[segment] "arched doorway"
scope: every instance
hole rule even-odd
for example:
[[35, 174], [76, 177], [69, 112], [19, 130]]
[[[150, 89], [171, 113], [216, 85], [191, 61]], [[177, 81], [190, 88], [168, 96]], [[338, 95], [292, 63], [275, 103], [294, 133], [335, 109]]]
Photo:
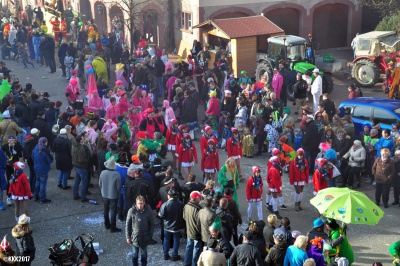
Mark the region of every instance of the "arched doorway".
[[108, 24], [107, 19], [107, 11], [105, 5], [101, 2], [96, 2], [94, 6], [95, 19], [94, 21], [97, 27], [99, 35], [101, 36], [103, 33], [107, 33], [107, 28]]
[[148, 44], [157, 44], [158, 42], [158, 20], [157, 11], [153, 10], [149, 10], [144, 12], [143, 17], [143, 34], [147, 40]]
[[264, 16], [270, 20], [285, 31], [285, 34], [298, 36], [299, 34], [299, 12], [297, 9], [291, 8], [280, 8], [278, 9], [272, 10], [266, 13]]
[[[319, 48], [321, 49], [337, 47], [345, 47], [347, 44], [348, 15], [348, 6], [343, 4], [327, 4], [322, 6], [315, 9], [313, 13], [313, 30], [312, 28], [313, 40], [317, 43], [319, 43]], [[328, 27], [328, 25], [334, 25], [334, 27]]]
[[250, 16], [246, 13], [242, 12], [226, 12], [228, 13], [224, 13], [216, 16], [211, 19], [223, 19], [230, 18], [245, 17]]
[[124, 43], [125, 41], [124, 26], [125, 28], [123, 13], [120, 7], [116, 5], [113, 5], [110, 10], [109, 13], [109, 17], [111, 24], [111, 31], [113, 31], [118, 39], [119, 39], [121, 43]]
[[79, 11], [82, 15], [86, 15], [84, 17], [85, 20], [89, 20], [93, 18], [91, 7], [91, 5], [89, 0], [81, 0], [80, 2]]

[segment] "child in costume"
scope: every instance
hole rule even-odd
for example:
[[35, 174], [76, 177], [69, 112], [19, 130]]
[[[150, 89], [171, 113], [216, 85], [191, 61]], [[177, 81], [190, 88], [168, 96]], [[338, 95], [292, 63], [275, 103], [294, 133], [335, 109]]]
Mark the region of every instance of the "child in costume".
[[257, 209], [258, 219], [259, 221], [263, 220], [262, 205], [263, 183], [261, 175], [260, 176], [261, 171], [260, 167], [256, 166], [253, 166], [252, 169], [253, 175], [248, 178], [246, 188], [246, 198], [248, 202], [249, 205], [247, 210], [248, 220], [252, 222], [251, 216], [254, 205], [256, 205]]
[[296, 158], [291, 161], [290, 165], [289, 176], [290, 180], [290, 184], [294, 186], [295, 190], [294, 200], [295, 204], [295, 211], [299, 211], [304, 209], [300, 205], [303, 198], [303, 190], [306, 183], [307, 185], [309, 178], [309, 165], [307, 160], [304, 156], [305, 152], [301, 147], [296, 152]]
[[206, 184], [208, 180], [215, 180], [215, 176], [220, 167], [219, 162], [219, 154], [217, 149], [216, 148], [216, 143], [215, 139], [211, 138], [210, 137], [207, 141], [207, 147], [202, 150], [201, 166], [201, 170], [204, 174], [204, 184]]
[[194, 162], [198, 163], [197, 149], [196, 148], [195, 144], [191, 141], [190, 134], [188, 133], [184, 133], [183, 136], [183, 141], [178, 148], [177, 153], [179, 168], [178, 166], [179, 176], [183, 176], [182, 175], [181, 171], [184, 171], [185, 178], [186, 177], [190, 174], [191, 174], [191, 168], [193, 167], [194, 163]]
[[239, 136], [239, 132], [237, 128], [233, 128], [231, 129], [232, 133], [232, 136], [228, 139], [226, 149], [228, 157], [228, 158], [232, 157], [235, 161], [237, 169], [238, 169], [239, 177], [240, 181], [243, 183], [244, 179], [242, 175], [240, 164], [240, 160], [243, 156], [242, 149], [243, 151], [242, 142]]
[[213, 133], [213, 131], [211, 127], [207, 125], [204, 129], [204, 133], [202, 137], [200, 139], [200, 150], [202, 151], [207, 148], [209, 139], [213, 139], [214, 141], [214, 143], [216, 143], [218, 142], [217, 138]]
[[328, 180], [333, 177], [332, 176], [333, 172], [329, 165], [327, 160], [323, 158], [318, 158], [320, 159], [316, 159], [316, 163], [317, 167], [315, 171], [312, 179], [312, 183], [314, 186], [314, 196], [315, 194], [316, 196], [319, 191], [328, 187]]
[[10, 178], [9, 194], [11, 194], [11, 198], [15, 201], [15, 217], [17, 222], [19, 218], [20, 204], [21, 202], [24, 209], [24, 213], [28, 216], [28, 200], [33, 197], [30, 189], [29, 182], [28, 178], [26, 176], [23, 171], [25, 164], [21, 162], [16, 162], [12, 165], [14, 166], [14, 173], [11, 179]]
[[243, 156], [250, 157], [250, 158], [254, 156], [254, 137], [250, 132], [249, 128], [246, 127], [244, 130], [243, 134], [242, 143], [243, 148], [242, 149]]
[[279, 145], [281, 145], [281, 155], [280, 153], [281, 160], [285, 162], [285, 172], [288, 172], [290, 162], [296, 157], [296, 153], [293, 148], [289, 145], [287, 144], [288, 140], [288, 138], [286, 135], [282, 135], [278, 140]]
[[221, 142], [217, 145], [221, 148], [225, 148], [226, 146], [227, 141], [231, 136], [231, 126], [230, 122], [225, 122], [223, 132], [222, 130], [221, 137]]

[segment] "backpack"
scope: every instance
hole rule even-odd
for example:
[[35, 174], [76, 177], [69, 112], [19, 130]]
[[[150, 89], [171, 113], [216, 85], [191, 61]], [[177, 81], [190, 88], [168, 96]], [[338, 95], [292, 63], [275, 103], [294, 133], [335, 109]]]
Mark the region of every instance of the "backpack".
[[59, 121], [59, 119], [57, 119], [57, 123], [53, 125], [52, 129], [52, 133], [55, 135], [58, 135], [60, 130]]

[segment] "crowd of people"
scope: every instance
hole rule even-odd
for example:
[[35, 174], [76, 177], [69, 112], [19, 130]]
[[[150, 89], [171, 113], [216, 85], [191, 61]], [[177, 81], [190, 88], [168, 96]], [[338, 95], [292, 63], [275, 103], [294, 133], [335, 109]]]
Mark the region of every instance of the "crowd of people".
[[[175, 64], [169, 62], [165, 51], [148, 45], [144, 37], [138, 38], [134, 53], [111, 34], [100, 39], [94, 23], [75, 21], [77, 44], [67, 44], [61, 35], [58, 54], [63, 74], [68, 81], [65, 91], [67, 107], [63, 109], [61, 101], [52, 101], [48, 92], [38, 93], [29, 82], [23, 87], [17, 79], [13, 79], [5, 63], [1, 62], [1, 91], [5, 93], [1, 101], [0, 137], [2, 144], [0, 151], [0, 210], [4, 210], [3, 193], [7, 193], [6, 206], [15, 202], [15, 217], [19, 227], [13, 229], [13, 237], [29, 237], [31, 250], [17, 248], [18, 254], [34, 254], [34, 245], [30, 235], [28, 199], [46, 204], [52, 202], [46, 195], [48, 175], [53, 161], [58, 172], [57, 187], [62, 190], [70, 190], [71, 171], [75, 169], [72, 199], [88, 202], [97, 177], [104, 205], [104, 227], [112, 233], [121, 232], [116, 220], [126, 221], [126, 242], [132, 246], [132, 265], [138, 265], [139, 255], [142, 265], [147, 265], [147, 246], [157, 242], [153, 237], [156, 210], [160, 221], [164, 260], [182, 260], [178, 253], [181, 235], [187, 239], [183, 265], [226, 265], [228, 260], [231, 265], [333, 265], [341, 260], [354, 263], [354, 254], [346, 236], [346, 229], [338, 225], [335, 220], [317, 218], [307, 236], [291, 229], [289, 218], [280, 216], [279, 209], [287, 209], [282, 190], [282, 174], [287, 171], [294, 192], [294, 211], [303, 211], [304, 187], [311, 181], [315, 195], [324, 188], [339, 186], [360, 187], [363, 176], [376, 186], [375, 202], [388, 208], [390, 188], [394, 188], [394, 205], [399, 205], [400, 186], [399, 181], [400, 164], [399, 125], [393, 125], [392, 130], [381, 129], [379, 120], [375, 119], [372, 124], [365, 124], [360, 135], [356, 134], [351, 116], [340, 117], [336, 107], [327, 94], [322, 95], [322, 81], [318, 69], [297, 75], [294, 91], [296, 111], [293, 116], [286, 102], [285, 79], [288, 70], [283, 63], [276, 68], [270, 83], [265, 75], [255, 82], [242, 70], [239, 78], [230, 73], [224, 46], [219, 51], [213, 63], [206, 46], [195, 40], [190, 53], [185, 59], [179, 58]], [[12, 27], [39, 36], [44, 43], [51, 43], [50, 57], [31, 50], [28, 36], [17, 41], [24, 50], [27, 42], [30, 58], [49, 65], [52, 73], [56, 72], [55, 53], [55, 40], [40, 28], [30, 28], [14, 19]], [[267, 159], [267, 166], [252, 166], [252, 173], [245, 173], [241, 166], [241, 158], [261, 155]], [[242, 218], [237, 187], [244, 182], [247, 205], [247, 220]], [[264, 193], [267, 209], [271, 212], [265, 224], [262, 207]], [[111, 64], [116, 64], [116, 82], [111, 86]], [[237, 227], [249, 221], [248, 229], [239, 235]], [[205, 120], [198, 119], [198, 109], [205, 111]], [[307, 103], [309, 91], [313, 95], [312, 108]], [[195, 169], [203, 173], [202, 179], [195, 176]], [[229, 157], [221, 166], [220, 155]], [[27, 164], [29, 169], [29, 177], [23, 173]], [[254, 206], [257, 210], [257, 220], [252, 215]], [[7, 245], [2, 243], [0, 250], [8, 250]], [[3, 21], [3, 30], [9, 21]]]

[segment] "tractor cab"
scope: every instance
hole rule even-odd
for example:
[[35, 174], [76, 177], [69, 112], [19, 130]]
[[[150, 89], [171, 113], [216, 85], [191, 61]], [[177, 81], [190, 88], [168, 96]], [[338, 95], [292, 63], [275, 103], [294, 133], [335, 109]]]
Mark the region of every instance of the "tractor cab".
[[285, 35], [281, 36], [270, 37], [268, 40], [268, 56], [275, 61], [275, 66], [282, 62], [286, 61], [286, 65], [293, 71], [296, 63], [301, 62], [308, 61], [307, 55], [306, 50], [307, 52], [307, 45], [308, 43], [306, 39], [297, 36], [289, 35]]

